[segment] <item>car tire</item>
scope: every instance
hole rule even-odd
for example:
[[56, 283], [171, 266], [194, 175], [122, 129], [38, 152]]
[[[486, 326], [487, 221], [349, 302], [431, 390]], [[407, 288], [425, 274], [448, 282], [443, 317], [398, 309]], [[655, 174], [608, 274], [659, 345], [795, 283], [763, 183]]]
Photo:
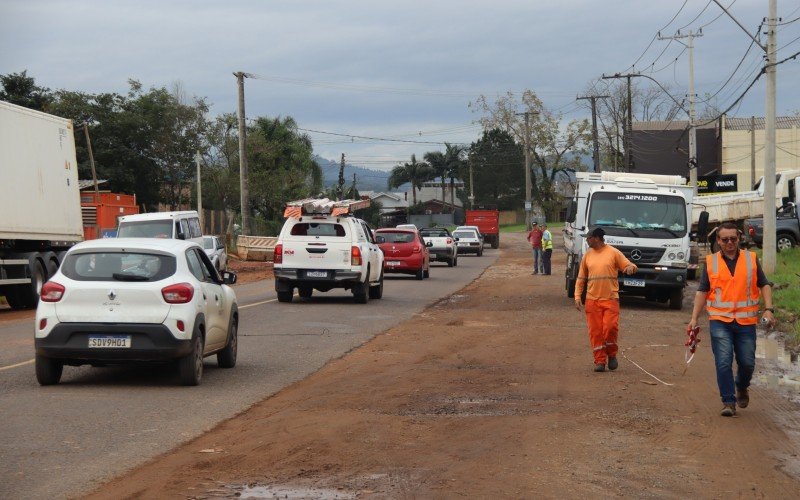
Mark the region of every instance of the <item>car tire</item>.
[[795, 238], [789, 234], [778, 234], [776, 238], [777, 250], [779, 252], [791, 249], [797, 245]]
[[679, 310], [682, 308], [683, 296], [683, 289], [676, 289], [671, 291], [669, 295], [669, 308], [673, 310]]
[[298, 287], [298, 293], [301, 298], [307, 299], [312, 297], [313, 292], [313, 288], [304, 286], [305, 287]]
[[455, 268], [458, 264], [458, 261], [457, 256], [454, 258], [453, 265]]
[[371, 285], [369, 288], [369, 299], [381, 299], [383, 294], [384, 278], [383, 272], [382, 272], [379, 279], [379, 283], [376, 285]]
[[429, 268], [424, 270], [424, 278], [430, 278], [430, 273]]
[[204, 346], [203, 337], [200, 332], [196, 332], [192, 344], [192, 349], [190, 354], [178, 360], [181, 384], [185, 386], [196, 386], [200, 384], [203, 372], [203, 350]]
[[352, 291], [354, 298], [355, 303], [362, 304], [367, 304], [369, 300], [370, 296], [369, 291], [369, 285], [368, 281], [363, 283], [359, 283], [352, 287]]
[[425, 277], [425, 270], [422, 268], [420, 268], [415, 274], [415, 278], [418, 280], [423, 280]]
[[447, 260], [448, 267], [454, 267], [455, 263], [455, 258], [451, 258]]
[[277, 296], [278, 302], [287, 303], [288, 303], [292, 302], [293, 296], [293, 290], [288, 290], [290, 291], [279, 291], [277, 292]]
[[219, 368], [232, 368], [236, 365], [238, 350], [238, 318], [237, 309], [235, 306], [231, 311], [230, 321], [228, 331], [228, 342], [225, 347], [217, 353], [217, 360]]
[[483, 251], [482, 248], [478, 250], [477, 255], [479, 257], [481, 257], [483, 255]]
[[53, 385], [58, 384], [63, 372], [63, 363], [59, 360], [45, 357], [37, 354], [35, 357], [35, 370], [38, 383], [43, 386], [48, 385]]

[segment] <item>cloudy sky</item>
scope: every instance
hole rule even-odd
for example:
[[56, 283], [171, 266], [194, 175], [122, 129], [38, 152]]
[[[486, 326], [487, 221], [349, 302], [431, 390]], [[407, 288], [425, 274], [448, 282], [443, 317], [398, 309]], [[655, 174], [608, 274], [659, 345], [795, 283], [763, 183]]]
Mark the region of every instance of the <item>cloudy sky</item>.
[[[316, 154], [336, 160], [345, 152], [349, 163], [386, 170], [416, 154], [443, 148], [441, 142], [470, 143], [481, 134], [468, 103], [481, 94], [489, 96], [532, 88], [550, 109], [570, 118], [590, 118], [586, 101], [575, 101], [604, 75], [639, 70], [669, 87], [679, 100], [688, 93], [688, 53], [680, 43], [656, 38], [702, 28], [703, 37], [695, 39], [695, 86], [697, 95], [716, 94], [715, 104], [723, 110], [735, 101], [758, 73], [764, 53], [757, 45], [748, 50], [751, 40], [714, 2], [706, 0], [405, 0], [401, 2], [344, 0], [274, 1], [270, 0], [180, 1], [0, 0], [0, 75], [27, 70], [39, 85], [55, 89], [124, 93], [132, 77], [148, 87], [169, 87], [179, 81], [188, 94], [208, 98], [214, 115], [237, 110], [236, 70], [254, 75], [245, 81], [247, 117], [291, 115], [312, 138]], [[778, 0], [778, 15], [783, 20], [778, 32], [778, 61], [800, 52], [800, 0]], [[779, 66], [777, 112], [784, 116], [800, 110], [800, 58]], [[768, 0], [721, 0], [753, 35], [767, 14]], [[760, 79], [730, 114], [734, 116], [764, 116], [764, 78]]]

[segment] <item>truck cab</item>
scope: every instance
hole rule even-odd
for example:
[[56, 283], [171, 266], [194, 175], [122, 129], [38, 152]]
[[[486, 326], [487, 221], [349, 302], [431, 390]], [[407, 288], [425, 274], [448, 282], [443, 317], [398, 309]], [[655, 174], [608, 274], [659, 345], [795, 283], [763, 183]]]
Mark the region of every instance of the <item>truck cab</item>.
[[601, 227], [606, 231], [605, 242], [619, 250], [639, 268], [633, 276], [619, 276], [620, 293], [668, 303], [672, 309], [682, 308], [683, 290], [686, 284], [689, 253], [689, 236], [691, 207], [693, 192], [682, 177], [657, 175], [604, 172], [600, 173], [581, 173], [577, 175], [578, 187], [569, 211], [564, 233], [567, 256], [566, 288], [568, 296], [573, 297], [580, 261], [589, 248], [583, 236], [591, 227]]

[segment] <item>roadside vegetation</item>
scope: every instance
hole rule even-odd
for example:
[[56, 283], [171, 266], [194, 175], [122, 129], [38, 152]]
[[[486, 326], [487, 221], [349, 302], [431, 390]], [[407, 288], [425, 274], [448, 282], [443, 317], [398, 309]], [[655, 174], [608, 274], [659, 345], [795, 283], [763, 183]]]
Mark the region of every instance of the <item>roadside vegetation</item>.
[[781, 330], [791, 334], [791, 341], [796, 347], [800, 342], [800, 248], [793, 248], [786, 251], [782, 251], [777, 254], [776, 265], [776, 271], [769, 278], [774, 282], [773, 295], [777, 318], [781, 326]]

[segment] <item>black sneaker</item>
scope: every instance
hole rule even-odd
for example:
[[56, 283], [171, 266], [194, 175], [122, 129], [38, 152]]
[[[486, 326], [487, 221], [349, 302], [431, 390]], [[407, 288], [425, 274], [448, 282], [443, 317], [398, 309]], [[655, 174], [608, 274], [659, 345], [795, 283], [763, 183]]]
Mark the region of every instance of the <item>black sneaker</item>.
[[748, 388], [741, 389], [737, 388], [736, 395], [738, 407], [745, 408], [749, 405], [749, 392]]
[[605, 364], [601, 363], [597, 363], [596, 365], [595, 363], [594, 370], [596, 372], [604, 372], [605, 370]]
[[736, 412], [736, 406], [735, 402], [730, 404], [724, 404], [724, 406], [720, 413], [721, 416], [730, 417], [731, 417], [735, 416]]
[[618, 361], [616, 357], [609, 357], [608, 362], [608, 369], [612, 371], [616, 370], [618, 367]]

